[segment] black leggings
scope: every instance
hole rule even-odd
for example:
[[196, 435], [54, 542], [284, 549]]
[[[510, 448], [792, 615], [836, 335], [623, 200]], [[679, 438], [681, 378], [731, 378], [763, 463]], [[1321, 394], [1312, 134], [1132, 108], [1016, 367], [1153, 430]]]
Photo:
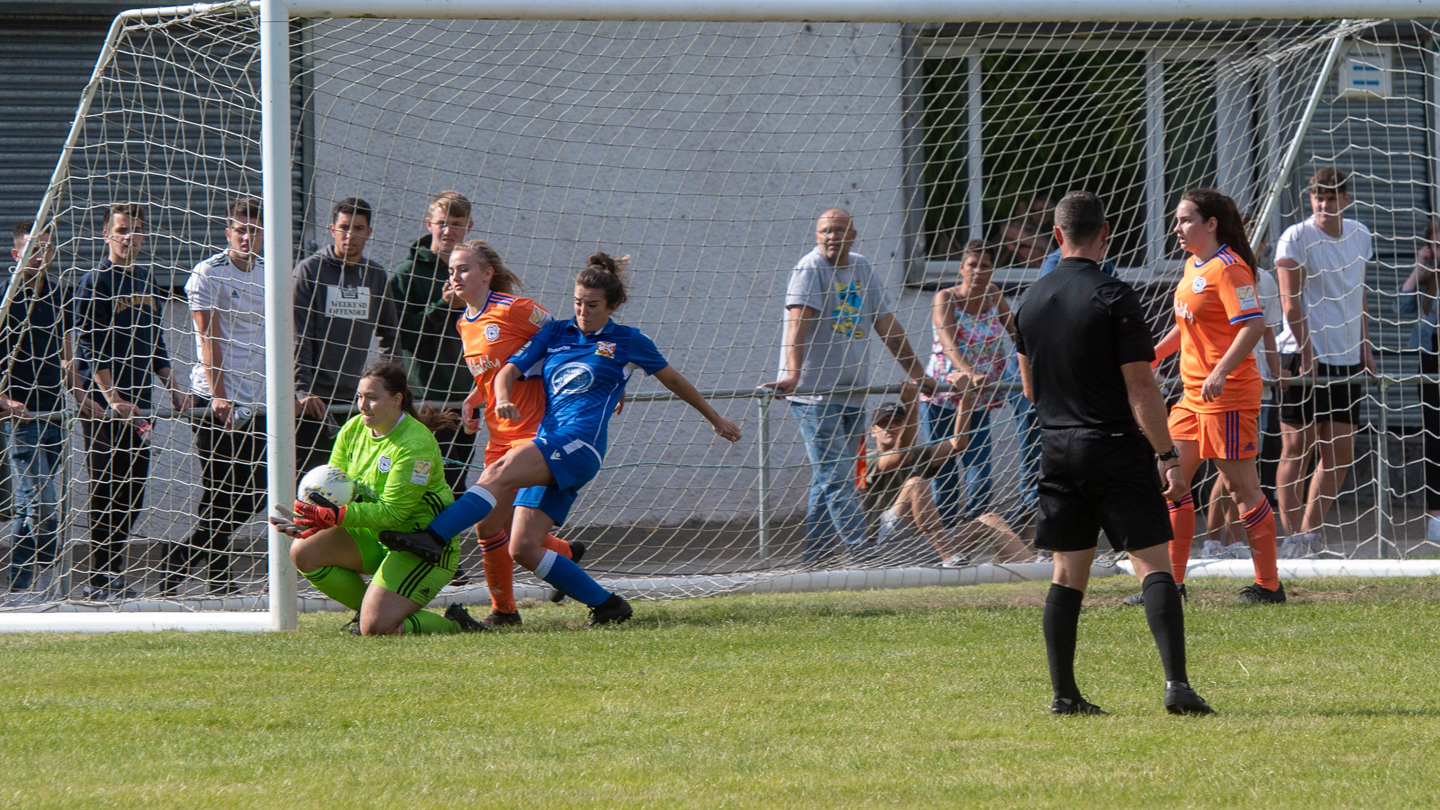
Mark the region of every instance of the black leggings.
[[[1440, 384], [1424, 382], [1419, 384], [1422, 408], [1424, 468], [1425, 476], [1425, 508], [1429, 511], [1440, 511]], [[1440, 369], [1440, 353], [1422, 350], [1420, 354], [1420, 369], [1422, 374], [1433, 375]]]
[[110, 578], [124, 573], [124, 552], [136, 518], [143, 506], [145, 488], [150, 469], [151, 452], [136, 430], [134, 421], [115, 418], [80, 420], [86, 451], [86, 463], [91, 479], [88, 503], [91, 547], [90, 585], [103, 588]]
[[[172, 548], [170, 563], [172, 571], [180, 571], [203, 562], [208, 564], [210, 579], [226, 578], [231, 540], [235, 532], [265, 505], [267, 489], [265, 418], [257, 413], [248, 425], [237, 425], [236, 429], [228, 430], [213, 421], [208, 410], [204, 418], [194, 427], [195, 442], [201, 465], [202, 491], [195, 528], [186, 542]], [[199, 398], [195, 406], [204, 408], [209, 403]]]

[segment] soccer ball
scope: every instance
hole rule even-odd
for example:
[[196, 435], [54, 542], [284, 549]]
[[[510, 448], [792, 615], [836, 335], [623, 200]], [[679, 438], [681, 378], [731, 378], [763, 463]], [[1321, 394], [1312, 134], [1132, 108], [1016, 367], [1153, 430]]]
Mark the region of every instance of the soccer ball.
[[298, 500], [311, 503], [311, 494], [317, 494], [340, 506], [349, 504], [355, 495], [355, 485], [351, 478], [340, 467], [330, 464], [326, 464], [314, 468], [306, 473], [299, 484], [297, 494]]

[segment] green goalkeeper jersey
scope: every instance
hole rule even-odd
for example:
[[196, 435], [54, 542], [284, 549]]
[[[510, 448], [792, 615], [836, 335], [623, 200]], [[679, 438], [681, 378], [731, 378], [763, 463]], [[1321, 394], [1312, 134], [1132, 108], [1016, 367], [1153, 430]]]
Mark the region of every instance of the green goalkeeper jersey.
[[414, 531], [426, 527], [431, 519], [453, 501], [453, 495], [443, 473], [443, 461], [437, 442], [429, 428], [410, 415], [403, 415], [389, 434], [376, 438], [364, 424], [362, 416], [356, 415], [347, 422], [338, 434], [330, 462], [344, 470], [356, 483], [357, 497], [346, 509], [342, 528], [354, 529]]

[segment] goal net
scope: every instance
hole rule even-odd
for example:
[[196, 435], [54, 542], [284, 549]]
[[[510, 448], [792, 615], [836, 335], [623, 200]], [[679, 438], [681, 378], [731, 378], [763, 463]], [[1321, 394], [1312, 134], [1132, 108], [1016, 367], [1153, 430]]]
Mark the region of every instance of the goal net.
[[[453, 367], [453, 338], [432, 332], [458, 315], [440, 295], [446, 267], [430, 248], [428, 204], [439, 191], [458, 191], [470, 204], [468, 239], [485, 239], [521, 279], [524, 294], [560, 318], [571, 317], [574, 278], [592, 251], [630, 256], [630, 298], [615, 319], [641, 329], [744, 435], [731, 445], [656, 382], [636, 373], [598, 477], [585, 488], [559, 535], [588, 544], [583, 567], [627, 596], [692, 596], [744, 588], [973, 581], [1034, 560], [1035, 435], [1002, 315], [1053, 252], [1052, 205], [1071, 188], [1101, 194], [1113, 229], [1108, 260], [1145, 298], [1157, 337], [1166, 330], [1183, 257], [1169, 228], [1181, 192], [1214, 185], [1255, 215], [1266, 268], [1281, 231], [1309, 215], [1305, 180], [1322, 166], [1349, 173], [1350, 216], [1376, 235], [1364, 278], [1369, 343], [1382, 376], [1361, 382], [1353, 462], [1305, 555], [1350, 560], [1429, 556], [1437, 549], [1425, 510], [1440, 507], [1427, 441], [1440, 441], [1415, 375], [1434, 366], [1410, 342], [1414, 326], [1435, 320], [1432, 276], [1422, 272], [1420, 297], [1399, 291], [1427, 246], [1426, 227], [1436, 212], [1434, 28], [1426, 22], [1363, 20], [1136, 23], [782, 23], [294, 19], [290, 28], [292, 264], [334, 248], [333, 205], [357, 197], [372, 209], [364, 257], [400, 280], [388, 287], [339, 278], [314, 310], [326, 319], [311, 375], [331, 376], [357, 353], [403, 359], [422, 399], [458, 406], [467, 376]], [[40, 213], [55, 253], [42, 288], [18, 268], [7, 291], [8, 340], [41, 350], [7, 354], [3, 387], [15, 399], [47, 361], [60, 364], [66, 332], [77, 346], [81, 390], [105, 363], [140, 362], [142, 421], [94, 394], [84, 415], [70, 392], [31, 408], [36, 422], [7, 421], [12, 523], [0, 552], [8, 610], [263, 610], [270, 539], [251, 492], [264, 490], [264, 384], [312, 391], [315, 380], [266, 379], [237, 395], [235, 418], [216, 429], [215, 410], [175, 401], [160, 376], [159, 345], [124, 344], [152, 316], [179, 391], [193, 393], [206, 372], [196, 343], [196, 310], [216, 316], [223, 364], [263, 359], [263, 324], [245, 321], [263, 299], [263, 275], [238, 268], [207, 293], [185, 288], [199, 264], [226, 265], [234, 200], [262, 196], [258, 15], [242, 3], [126, 15], [115, 25]], [[935, 326], [937, 290], [958, 302], [978, 281], [961, 269], [977, 241], [1000, 295], [981, 295], [948, 316], [964, 358], [987, 383], [968, 426], [969, 446], [936, 485], [912, 494], [919, 525], [871, 501], [860, 548], [841, 537], [864, 455], [875, 450], [871, 421], [898, 393], [908, 350], [940, 378], [948, 371]], [[853, 216], [856, 252], [874, 264], [873, 286], [842, 290], [822, 323], [866, 347], [853, 367], [826, 370], [860, 389], [830, 396], [854, 406], [837, 462], [816, 466], [801, 435], [802, 416], [833, 433], [833, 410], [796, 408], [758, 387], [778, 379], [787, 288], [794, 267], [814, 248], [817, 217], [836, 207]], [[136, 259], [154, 290], [86, 281], [115, 250], [105, 213], [121, 201], [143, 206], [145, 239]], [[488, 600], [473, 531], [449, 601]], [[943, 399], [911, 409], [923, 417], [915, 442], [940, 447], [955, 426]], [[343, 378], [322, 395], [336, 426], [356, 412]], [[487, 441], [483, 434], [453, 465], [473, 482]], [[876, 301], [891, 313], [909, 343], [877, 336]], [[1201, 557], [1208, 481], [1196, 479], [1202, 510], [1195, 555]], [[48, 477], [24, 465], [40, 451], [56, 460]], [[538, 584], [517, 568], [519, 595], [540, 595]], [[47, 323], [39, 298], [72, 315]], [[90, 297], [86, 318], [75, 318], [77, 290]], [[1273, 422], [1263, 439], [1272, 454], [1281, 442]], [[295, 425], [271, 425], [288, 443]], [[940, 567], [957, 554], [968, 567]]]

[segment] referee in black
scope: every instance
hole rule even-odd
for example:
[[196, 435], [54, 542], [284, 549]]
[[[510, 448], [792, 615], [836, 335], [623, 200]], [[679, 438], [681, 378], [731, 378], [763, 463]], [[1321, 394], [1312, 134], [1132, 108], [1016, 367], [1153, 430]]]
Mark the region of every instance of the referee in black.
[[1073, 191], [1059, 201], [1053, 222], [1063, 257], [1055, 270], [1028, 288], [1016, 307], [1016, 342], [1025, 393], [1039, 413], [1042, 447], [1036, 547], [1054, 552], [1054, 575], [1042, 618], [1054, 698], [1052, 714], [1107, 714], [1081, 695], [1073, 673], [1079, 615], [1101, 528], [1115, 549], [1127, 551], [1144, 589], [1146, 616], [1166, 673], [1165, 708], [1173, 714], [1209, 714], [1213, 709], [1188, 685], [1182, 600], [1173, 578], [1167, 545], [1172, 536], [1165, 499], [1178, 500], [1189, 490], [1179, 471], [1178, 453], [1168, 434], [1165, 402], [1152, 373], [1153, 339], [1137, 296], [1129, 285], [1101, 271], [1110, 232], [1101, 200], [1093, 193]]

